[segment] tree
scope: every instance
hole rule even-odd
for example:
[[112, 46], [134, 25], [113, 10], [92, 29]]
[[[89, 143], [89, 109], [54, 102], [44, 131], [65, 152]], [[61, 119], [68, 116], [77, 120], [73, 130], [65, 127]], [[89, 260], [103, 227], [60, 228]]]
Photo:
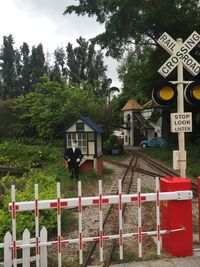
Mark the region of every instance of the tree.
[[130, 50], [127, 56], [121, 64], [118, 70], [120, 80], [121, 80], [123, 85], [122, 90], [122, 95], [125, 96], [126, 101], [131, 98], [133, 98], [141, 104], [143, 104], [148, 101], [151, 97], [152, 89], [158, 85], [162, 79], [158, 73], [154, 71], [154, 67], [158, 59], [158, 54], [157, 50], [152, 50], [151, 48], [143, 49], [142, 53], [131, 51]]
[[37, 47], [33, 46], [30, 60], [31, 72], [31, 82], [32, 86], [38, 83], [40, 78], [44, 76], [46, 70], [45, 67], [45, 58], [43, 50], [43, 48], [42, 44], [39, 44]]
[[78, 15], [87, 15], [90, 17], [96, 17], [97, 22], [105, 25], [105, 32], [95, 37], [94, 41], [99, 43], [102, 47], [108, 49], [108, 53], [114, 56], [114, 57], [121, 56], [128, 46], [133, 44], [146, 45], [155, 45], [157, 40], [162, 33], [166, 31], [175, 39], [181, 37], [184, 39], [188, 37], [194, 29], [198, 30], [200, 23], [200, 7], [199, 0], [147, 0], [107, 0], [103, 1], [95, 0], [82, 0], [76, 5], [69, 5], [63, 14], [70, 14], [74, 12]]
[[[131, 97], [135, 97], [139, 101], [144, 102], [150, 98], [152, 89], [159, 83], [162, 78], [157, 72], [159, 68], [165, 61], [169, 55], [157, 44], [157, 40], [161, 35], [165, 31], [175, 39], [181, 37], [184, 41], [194, 30], [198, 30], [200, 26], [200, 4], [199, 0], [133, 0], [107, 0], [103, 1], [95, 0], [82, 0], [76, 5], [69, 5], [65, 10], [64, 14], [88, 15], [90, 17], [95, 17], [97, 22], [104, 24], [105, 28], [104, 33], [98, 35], [92, 39], [92, 43], [99, 43], [103, 49], [107, 49], [107, 54], [117, 58], [122, 58], [125, 54], [126, 57], [119, 70], [119, 74], [123, 84], [123, 96], [119, 99], [124, 101]], [[198, 61], [200, 60], [199, 45], [191, 53]], [[174, 76], [175, 72], [173, 72], [167, 77], [171, 80], [177, 80]]]
[[89, 87], [85, 84], [84, 86], [84, 90], [77, 85], [71, 88], [67, 85], [64, 86], [56, 81], [49, 81], [46, 77], [42, 77], [35, 87], [35, 91], [17, 97], [13, 104], [13, 109], [16, 115], [19, 119], [19, 123], [16, 126], [17, 132], [21, 135], [36, 135], [43, 138], [50, 138], [63, 136], [65, 127], [70, 124], [81, 115], [88, 116], [92, 115], [92, 117], [101, 112], [103, 108], [103, 99], [99, 105], [91, 92]]
[[97, 97], [107, 96], [107, 91], [110, 85], [110, 79], [107, 78], [106, 75], [107, 66], [104, 65], [103, 56], [102, 51], [95, 51], [95, 45], [87, 41], [84, 38], [80, 37], [77, 40], [78, 46], [74, 48], [72, 44], [68, 42], [67, 51], [67, 71], [69, 82], [72, 84], [79, 84], [83, 81], [86, 81], [93, 85], [94, 91]]
[[14, 44], [13, 35], [8, 35], [10, 36], [4, 36], [3, 39], [3, 45], [1, 48], [0, 55], [1, 65], [0, 63], [1, 71], [1, 76], [2, 80], [1, 87], [1, 93], [0, 93], [3, 98], [8, 98], [13, 97], [16, 95], [15, 88], [16, 82], [16, 78], [15, 59], [16, 53], [13, 46]]
[[64, 76], [66, 76], [66, 55], [64, 50], [61, 46], [61, 48], [57, 48], [54, 52], [55, 62], [55, 66], [58, 66], [59, 67], [61, 71], [61, 75]]
[[22, 88], [22, 92], [25, 93], [30, 92], [31, 88], [31, 63], [30, 52], [28, 44], [25, 41], [20, 48], [21, 54], [22, 68], [21, 72]]

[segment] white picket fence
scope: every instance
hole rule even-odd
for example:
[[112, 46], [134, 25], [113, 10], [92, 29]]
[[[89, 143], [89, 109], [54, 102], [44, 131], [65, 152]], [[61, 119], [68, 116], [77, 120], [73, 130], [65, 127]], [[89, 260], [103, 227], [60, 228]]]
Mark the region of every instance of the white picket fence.
[[[137, 193], [133, 194], [123, 194], [121, 181], [119, 178], [118, 187], [118, 195], [114, 195], [104, 196], [102, 190], [102, 180], [99, 181], [99, 193], [97, 196], [87, 197], [82, 197], [81, 181], [78, 182], [78, 197], [61, 199], [60, 196], [60, 183], [57, 183], [57, 199], [49, 200], [38, 200], [38, 184], [35, 185], [35, 198], [33, 201], [21, 202], [15, 202], [15, 186], [13, 185], [11, 189], [12, 202], [8, 205], [12, 215], [12, 235], [7, 232], [4, 239], [4, 243], [0, 244], [0, 248], [4, 248], [4, 260], [3, 267], [9, 267], [13, 266], [16, 267], [18, 263], [22, 263], [24, 267], [30, 266], [30, 261], [35, 261], [37, 266], [47, 267], [47, 246], [57, 246], [58, 263], [58, 267], [62, 267], [62, 245], [77, 243], [79, 246], [79, 264], [83, 264], [83, 247], [86, 242], [99, 241], [99, 254], [100, 262], [103, 262], [104, 258], [103, 251], [103, 243], [108, 240], [117, 239], [119, 240], [119, 245], [120, 259], [123, 259], [124, 241], [122, 241], [126, 238], [136, 237], [138, 241], [138, 253], [139, 257], [142, 257], [142, 237], [147, 236], [157, 236], [157, 255], [160, 255], [160, 239], [161, 235], [173, 232], [182, 231], [184, 232], [185, 228], [181, 226], [175, 229], [161, 229], [160, 222], [160, 201], [177, 200], [192, 200], [192, 191], [188, 190], [183, 191], [165, 192], [160, 192], [160, 182], [157, 176], [156, 181], [155, 192], [151, 193], [141, 193], [141, 182], [139, 177], [137, 180]], [[74, 239], [62, 239], [61, 230], [61, 209], [63, 208], [68, 209], [73, 207], [78, 208], [78, 236]], [[84, 206], [99, 206], [99, 232], [97, 236], [85, 237], [83, 234], [82, 215]], [[57, 209], [57, 239], [53, 241], [47, 241], [47, 232], [44, 226], [39, 233], [39, 211], [46, 209]], [[103, 206], [113, 204], [118, 205], [119, 215], [119, 226], [118, 233], [113, 235], [104, 235], [103, 228]], [[35, 238], [30, 238], [29, 230], [25, 230], [21, 241], [17, 241], [16, 236], [17, 213], [22, 211], [35, 211]], [[125, 233], [123, 229], [122, 206], [126, 203], [136, 203], [138, 210], [138, 219], [137, 232]], [[143, 202], [150, 202], [148, 201], [155, 202], [156, 214], [156, 224], [157, 226], [155, 230], [146, 232], [142, 230], [142, 224], [141, 207]], [[21, 249], [22, 251], [22, 259], [18, 259], [17, 251]], [[35, 258], [30, 256], [30, 249], [34, 249]]]
[[[35, 262], [36, 260], [36, 256], [31, 256], [31, 248], [35, 246], [36, 239], [30, 237], [30, 233], [28, 229], [25, 229], [22, 236], [22, 240], [16, 242], [17, 246], [20, 246], [22, 250], [22, 257], [21, 259], [17, 259], [17, 264], [22, 264], [22, 267], [30, 267], [31, 262]], [[7, 232], [4, 237], [4, 243], [0, 243], [0, 248], [2, 248], [4, 252], [4, 262], [0, 262], [0, 266], [9, 267], [13, 266], [12, 265], [12, 248], [13, 240], [11, 232]], [[46, 267], [48, 266], [47, 255], [47, 246], [41, 246], [40, 249], [40, 262], [42, 267]], [[47, 243], [48, 234], [47, 236], [47, 231], [45, 227], [42, 227], [41, 231], [40, 232], [40, 237], [39, 242], [45, 244], [46, 241]]]

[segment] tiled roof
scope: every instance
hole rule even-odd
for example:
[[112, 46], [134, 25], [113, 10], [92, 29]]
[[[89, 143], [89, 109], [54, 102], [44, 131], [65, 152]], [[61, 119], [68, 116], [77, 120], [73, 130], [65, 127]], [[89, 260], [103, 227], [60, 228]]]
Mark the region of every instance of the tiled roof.
[[136, 100], [131, 99], [125, 104], [125, 105], [122, 109], [122, 111], [133, 110], [139, 110], [143, 108], [135, 101]]

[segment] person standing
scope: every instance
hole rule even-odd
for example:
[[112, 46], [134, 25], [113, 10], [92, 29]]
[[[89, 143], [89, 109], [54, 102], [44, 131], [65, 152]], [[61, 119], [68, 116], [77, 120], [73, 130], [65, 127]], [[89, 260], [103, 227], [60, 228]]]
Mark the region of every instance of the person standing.
[[74, 140], [72, 142], [72, 147], [68, 148], [65, 153], [64, 156], [65, 159], [68, 163], [70, 174], [70, 178], [73, 179], [75, 178], [78, 179], [79, 173], [79, 167], [81, 160], [83, 157], [81, 150], [77, 146], [77, 142], [78, 141]]

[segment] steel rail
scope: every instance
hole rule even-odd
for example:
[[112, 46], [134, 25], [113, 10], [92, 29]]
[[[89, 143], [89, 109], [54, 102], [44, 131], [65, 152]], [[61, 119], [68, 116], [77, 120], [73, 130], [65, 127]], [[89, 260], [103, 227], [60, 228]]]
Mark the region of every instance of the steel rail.
[[133, 153], [140, 158], [147, 162], [151, 164], [151, 166], [152, 166], [158, 169], [159, 171], [164, 172], [165, 172], [165, 174], [172, 176], [173, 174], [173, 176], [177, 175], [179, 176], [178, 172], [175, 171], [170, 168], [169, 168], [165, 166], [159, 162], [158, 162], [154, 159], [153, 159], [148, 156], [138, 152], [134, 151]]
[[[98, 241], [94, 241], [91, 246], [89, 251], [82, 265], [82, 267], [87, 267], [91, 260], [91, 258], [96, 248]], [[122, 187], [123, 185], [129, 170], [132, 170], [132, 167], [133, 161], [136, 156], [134, 155], [133, 154], [129, 163], [126, 167], [126, 169], [123, 176], [122, 181]], [[110, 205], [110, 207], [104, 219], [103, 224], [103, 229], [104, 229], [109, 216], [110, 215], [112, 210], [114, 206], [115, 205]], [[136, 166], [137, 162], [137, 158], [134, 165]], [[116, 189], [116, 194], [118, 194], [118, 189]], [[108, 260], [105, 262], [109, 262], [109, 258]], [[131, 186], [131, 183], [128, 185]], [[131, 179], [133, 177], [132, 175]], [[112, 254], [111, 252], [110, 254]]]
[[[135, 150], [133, 153], [143, 160], [148, 162], [155, 168], [159, 169], [162, 173], [154, 172], [137, 167], [136, 166], [135, 171], [154, 177], [158, 177], [165, 176], [166, 174], [170, 176], [179, 176], [179, 174], [175, 171], [171, 169], [156, 161], [154, 160], [156, 159], [151, 159], [150, 157], [143, 154], [139, 152], [135, 152]], [[126, 168], [128, 165], [124, 163], [120, 163], [112, 160], [103, 160], [106, 162], [119, 166]], [[198, 197], [198, 186], [193, 180], [192, 183], [192, 189], [194, 196], [194, 197]]]
[[[117, 240], [115, 238], [112, 242], [111, 250], [110, 251], [106, 261], [105, 260], [104, 267], [109, 267], [112, 260], [112, 256], [116, 245]], [[134, 172], [137, 164], [138, 157], [136, 157], [136, 161], [134, 165], [133, 167], [132, 165], [131, 172], [132, 170], [131, 177], [129, 184], [128, 189], [126, 193], [129, 194], [130, 192], [131, 187], [132, 185]], [[123, 206], [122, 211], [122, 216], [124, 216], [124, 213], [127, 205], [126, 202]], [[119, 227], [119, 223], [116, 228], [118, 229]]]

